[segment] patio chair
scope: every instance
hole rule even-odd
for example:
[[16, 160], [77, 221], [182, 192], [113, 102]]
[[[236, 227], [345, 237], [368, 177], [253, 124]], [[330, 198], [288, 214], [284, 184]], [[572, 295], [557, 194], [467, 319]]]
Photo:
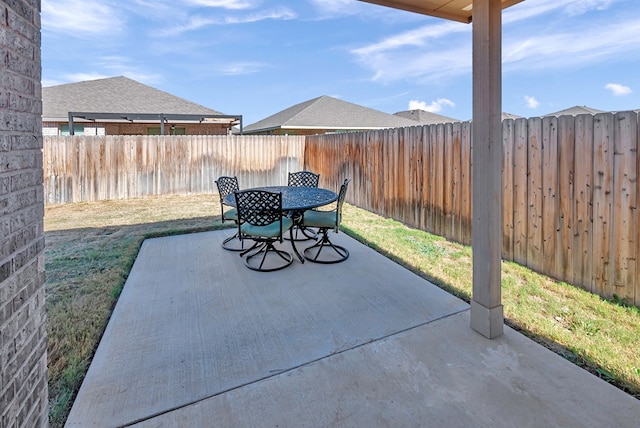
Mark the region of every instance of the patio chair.
[[252, 246], [239, 254], [245, 258], [245, 265], [250, 269], [263, 272], [279, 270], [289, 266], [293, 260], [292, 254], [284, 250], [276, 248], [274, 244], [283, 241], [283, 233], [289, 230], [294, 222], [289, 218], [282, 215], [282, 194], [261, 190], [234, 191], [238, 216], [238, 234], [241, 240], [250, 239], [255, 242]]
[[289, 172], [288, 177], [288, 186], [299, 186], [314, 187], [318, 187], [319, 183], [319, 179], [320, 175], [309, 171], [299, 171], [297, 172]]
[[[305, 186], [306, 187], [318, 187], [320, 175], [312, 172], [302, 170], [304, 171], [293, 172], [289, 172], [288, 177], [288, 186], [299, 187]], [[297, 218], [294, 218], [293, 235], [292, 233], [293, 238], [285, 237], [288, 240], [292, 239], [296, 241], [304, 241], [312, 239], [317, 239], [317, 233], [314, 231], [307, 228], [299, 222]], [[299, 215], [299, 213], [292, 213], [292, 215]]]
[[[319, 228], [320, 237], [315, 244], [303, 250], [303, 255], [305, 259], [311, 262], [328, 264], [341, 262], [346, 260], [349, 256], [349, 251], [342, 246], [337, 245], [331, 242], [328, 235], [328, 230], [333, 229], [337, 234], [341, 222], [342, 212], [342, 208], [350, 179], [345, 179], [340, 189], [338, 198], [335, 209], [329, 211], [307, 210], [303, 212], [302, 224], [306, 226]], [[324, 257], [319, 257], [325, 248]]]
[[[223, 224], [226, 221], [232, 221], [237, 224], [237, 210], [224, 202], [224, 198], [228, 195], [233, 193], [239, 190], [239, 186], [237, 177], [220, 176], [215, 182], [219, 193], [221, 209], [221, 220]], [[222, 242], [222, 246], [225, 250], [234, 251], [243, 251], [244, 248], [237, 232], [234, 235], [227, 238]]]

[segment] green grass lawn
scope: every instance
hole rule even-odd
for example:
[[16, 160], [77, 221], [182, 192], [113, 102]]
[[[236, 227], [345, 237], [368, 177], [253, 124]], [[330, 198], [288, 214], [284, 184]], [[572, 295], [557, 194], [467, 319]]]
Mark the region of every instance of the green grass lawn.
[[[607, 301], [581, 289], [536, 273], [512, 262], [502, 262], [502, 298], [506, 323], [569, 360], [640, 399], [640, 355], [637, 351], [640, 340], [640, 308], [621, 305], [616, 302]], [[422, 231], [410, 228], [394, 220], [382, 218], [372, 213], [345, 205], [344, 224], [345, 231], [378, 251], [453, 294], [470, 302], [472, 286], [472, 257], [471, 248]]]
[[[222, 227], [217, 195], [192, 195], [50, 206], [45, 209], [46, 270], [50, 421], [52, 427], [63, 426], [101, 336], [143, 240], [149, 237], [216, 229]], [[507, 323], [573, 362], [640, 399], [640, 354], [636, 350], [640, 339], [640, 309], [603, 300], [582, 290], [535, 273], [513, 263], [503, 263], [502, 296]], [[471, 293], [471, 248], [461, 245], [345, 204], [342, 230], [378, 251], [462, 299], [469, 301]]]

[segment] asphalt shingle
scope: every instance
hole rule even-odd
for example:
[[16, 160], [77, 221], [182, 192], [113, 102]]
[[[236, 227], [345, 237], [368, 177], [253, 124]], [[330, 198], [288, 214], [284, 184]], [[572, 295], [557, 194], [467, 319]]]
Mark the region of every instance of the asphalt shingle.
[[298, 129], [343, 130], [378, 129], [417, 126], [416, 122], [405, 118], [396, 116], [352, 103], [327, 96], [321, 96], [316, 98], [297, 104], [244, 128], [244, 133], [254, 133], [275, 130]]
[[81, 112], [110, 113], [153, 113], [184, 114], [223, 115], [222, 113], [122, 76], [46, 87], [42, 88], [43, 110], [43, 120], [50, 121], [66, 120], [70, 111]]

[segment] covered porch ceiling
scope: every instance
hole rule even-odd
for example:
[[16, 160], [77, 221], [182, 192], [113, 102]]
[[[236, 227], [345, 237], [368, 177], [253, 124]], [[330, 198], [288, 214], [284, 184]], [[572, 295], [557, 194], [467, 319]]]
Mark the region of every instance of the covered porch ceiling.
[[[466, 23], [471, 23], [473, 14], [473, 0], [359, 0], [366, 2], [408, 11], [432, 16]], [[503, 9], [525, 0], [502, 0], [502, 7]]]

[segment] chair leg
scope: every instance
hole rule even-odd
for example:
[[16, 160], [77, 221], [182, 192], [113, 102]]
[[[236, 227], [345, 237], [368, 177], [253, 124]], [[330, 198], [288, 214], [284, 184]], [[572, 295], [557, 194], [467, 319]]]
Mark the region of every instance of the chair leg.
[[[269, 241], [265, 242], [256, 242], [253, 247], [240, 253], [241, 256], [247, 254], [245, 258], [245, 265], [250, 269], [263, 272], [276, 271], [284, 268], [290, 265], [293, 261], [293, 257], [289, 252], [275, 248], [273, 241]], [[267, 257], [270, 253], [278, 256], [286, 263], [277, 265], [273, 265], [269, 267], [265, 267], [265, 262], [267, 261]], [[251, 263], [254, 258], [262, 256], [259, 263]], [[258, 251], [250, 253], [253, 249], [259, 247]]]
[[[291, 237], [284, 236], [283, 239], [291, 241], [305, 241], [313, 239], [316, 240], [319, 238], [316, 232], [310, 228], [305, 227], [304, 225], [299, 223], [303, 215], [299, 212], [292, 212], [288, 214], [294, 221], [294, 225], [291, 230]], [[299, 232], [301, 236], [299, 236]]]
[[222, 248], [228, 251], [244, 251], [244, 241], [239, 239], [237, 231], [234, 235], [227, 238], [223, 240], [222, 244]]
[[[284, 237], [285, 240], [306, 241], [313, 239], [316, 240], [318, 239], [318, 236], [312, 229], [299, 225], [292, 228], [294, 236], [293, 239], [289, 237], [285, 236]], [[302, 235], [303, 236], [299, 236], [299, 234]]]
[[265, 245], [265, 243], [261, 241], [255, 241], [253, 245], [250, 247], [240, 252], [239, 256], [242, 257], [250, 253], [254, 250], [256, 250], [255, 252], [257, 253], [261, 251]]
[[[320, 231], [322, 234], [321, 238], [313, 245], [303, 250], [303, 254], [306, 260], [316, 263], [328, 264], [337, 263], [344, 261], [349, 257], [349, 251], [342, 246], [336, 245], [331, 242], [328, 236], [328, 229], [321, 227]], [[331, 248], [338, 256], [338, 258], [320, 258], [321, 251], [326, 248]], [[315, 256], [313, 253], [315, 249]]]

